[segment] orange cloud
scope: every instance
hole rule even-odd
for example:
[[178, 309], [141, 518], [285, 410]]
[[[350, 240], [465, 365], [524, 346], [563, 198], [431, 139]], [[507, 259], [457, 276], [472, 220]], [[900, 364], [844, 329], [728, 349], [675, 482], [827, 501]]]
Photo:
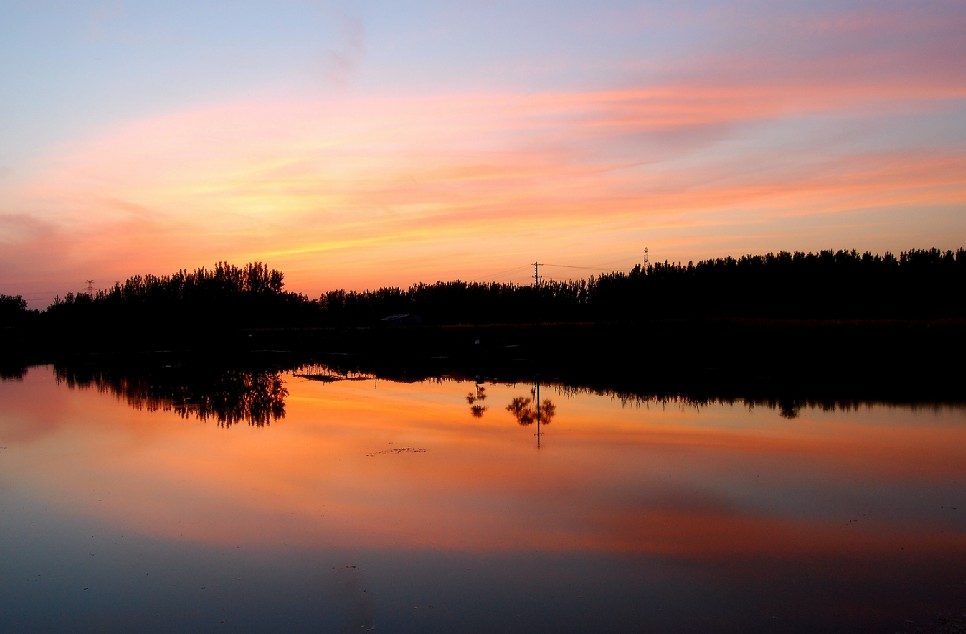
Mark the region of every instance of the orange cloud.
[[[778, 81], [757, 81], [719, 60], [720, 81], [696, 79], [627, 90], [352, 97], [227, 104], [129, 122], [59, 148], [56, 157], [17, 189], [0, 192], [0, 209], [17, 209], [46, 223], [57, 238], [19, 234], [12, 239], [15, 256], [109, 282], [135, 274], [206, 265], [218, 259], [263, 260], [289, 273], [290, 287], [315, 293], [330, 287], [406, 284], [420, 280], [472, 278], [538, 258], [559, 260], [581, 252], [584, 265], [623, 253], [629, 267], [645, 243], [671, 259], [692, 259], [686, 244], [752, 245], [756, 236], [807, 236], [801, 218], [822, 214], [843, 218], [872, 209], [937, 209], [966, 202], [963, 148], [922, 146], [908, 148], [822, 147], [794, 125], [841, 118], [883, 117], [954, 107], [966, 96], [966, 84], [943, 81], [944, 75], [872, 75], [866, 81], [830, 74]], [[906, 237], [890, 250], [909, 248], [920, 235], [883, 217], [872, 232], [817, 231], [813, 240], [790, 248], [876, 247], [875, 239]], [[735, 235], [714, 241], [722, 226], [747, 233], [744, 243]], [[928, 243], [950, 234], [947, 226]]]

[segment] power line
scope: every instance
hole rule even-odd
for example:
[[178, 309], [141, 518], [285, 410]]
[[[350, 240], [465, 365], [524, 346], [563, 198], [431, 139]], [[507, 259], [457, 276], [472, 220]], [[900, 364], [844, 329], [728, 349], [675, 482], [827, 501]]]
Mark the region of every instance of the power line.
[[540, 263], [541, 265], [548, 266], [566, 268], [586, 270], [599, 270], [607, 267], [585, 266], [565, 265], [561, 264], [547, 263]]
[[479, 281], [488, 280], [504, 276], [513, 273], [519, 272], [524, 270], [528, 268], [528, 266], [519, 266], [514, 268], [494, 273], [486, 274], [475, 278], [470, 281]]
[[604, 270], [616, 264], [622, 263], [627, 264], [630, 258], [622, 258], [618, 260], [615, 260], [606, 264], [601, 264], [585, 266], [570, 265], [550, 263], [541, 263], [541, 265], [586, 270]]

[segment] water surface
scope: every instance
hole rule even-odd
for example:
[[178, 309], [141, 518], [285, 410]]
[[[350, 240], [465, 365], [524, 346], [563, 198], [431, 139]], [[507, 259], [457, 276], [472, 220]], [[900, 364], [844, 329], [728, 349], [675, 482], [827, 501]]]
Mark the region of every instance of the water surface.
[[966, 612], [966, 418], [961, 407], [803, 408], [791, 419], [775, 408], [633, 400], [546, 385], [509, 384], [442, 380], [403, 384], [370, 377], [323, 382], [287, 373], [261, 372], [208, 376], [204, 388], [118, 378], [83, 379], [35, 366], [20, 380], [0, 381], [0, 631], [694, 631], [933, 631]]

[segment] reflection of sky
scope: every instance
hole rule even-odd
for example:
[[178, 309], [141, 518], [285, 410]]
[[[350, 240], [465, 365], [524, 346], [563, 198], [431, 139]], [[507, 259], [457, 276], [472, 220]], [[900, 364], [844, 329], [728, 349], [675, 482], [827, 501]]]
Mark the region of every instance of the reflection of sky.
[[[528, 624], [536, 609], [560, 611], [551, 619], [609, 605], [615, 624], [631, 615], [654, 624], [681, 623], [728, 614], [740, 623], [742, 610], [770, 609], [784, 618], [832, 600], [835, 609], [920, 610], [929, 604], [944, 609], [964, 562], [966, 467], [959, 458], [966, 441], [960, 410], [863, 409], [848, 413], [807, 410], [790, 422], [773, 410], [722, 406], [624, 406], [608, 397], [567, 396], [543, 386], [541, 396], [555, 401], [557, 413], [537, 450], [534, 425], [523, 427], [504, 408], [513, 396], [528, 396], [531, 385], [488, 385], [485, 416], [473, 419], [465, 400], [472, 383], [407, 384], [373, 381], [322, 384], [289, 377], [286, 417], [263, 429], [241, 425], [226, 429], [166, 412], [138, 412], [105, 394], [56, 386], [48, 369], [34, 368], [23, 382], [0, 382], [4, 410], [0, 422], [0, 511], [5, 563], [0, 579], [22, 616], [47, 592], [78, 602], [69, 611], [106, 610], [107, 597], [131, 599], [130, 618], [141, 608], [164, 610], [184, 600], [190, 613], [212, 619], [216, 608], [234, 616], [258, 611], [236, 597], [258, 590], [291, 608], [291, 619], [343, 619], [368, 585], [385, 602], [371, 611], [405, 620], [385, 604], [434, 603], [441, 610], [410, 625], [458, 624], [460, 615], [489, 609], [494, 602], [517, 604]], [[314, 593], [331, 601], [348, 592], [353, 599], [325, 618], [298, 603]], [[286, 577], [315, 586], [283, 599]], [[632, 596], [643, 592], [660, 599], [663, 611]], [[100, 595], [76, 596], [77, 586], [100, 589]], [[707, 603], [704, 612], [685, 607], [692, 599]], [[531, 593], [529, 605], [512, 592]]]

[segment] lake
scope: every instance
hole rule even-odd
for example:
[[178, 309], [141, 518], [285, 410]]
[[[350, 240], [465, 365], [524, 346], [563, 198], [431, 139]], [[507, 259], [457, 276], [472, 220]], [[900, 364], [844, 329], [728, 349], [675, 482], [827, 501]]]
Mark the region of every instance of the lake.
[[549, 384], [437, 379], [402, 383], [364, 375], [333, 377], [323, 366], [292, 371], [197, 373], [201, 384], [97, 372], [83, 374], [37, 365], [0, 384], [0, 631], [270, 631], [505, 632], [568, 631], [746, 632], [751, 631], [937, 631], [964, 626], [966, 596], [966, 409], [947, 405], [772, 408], [747, 404], [633, 397]]

